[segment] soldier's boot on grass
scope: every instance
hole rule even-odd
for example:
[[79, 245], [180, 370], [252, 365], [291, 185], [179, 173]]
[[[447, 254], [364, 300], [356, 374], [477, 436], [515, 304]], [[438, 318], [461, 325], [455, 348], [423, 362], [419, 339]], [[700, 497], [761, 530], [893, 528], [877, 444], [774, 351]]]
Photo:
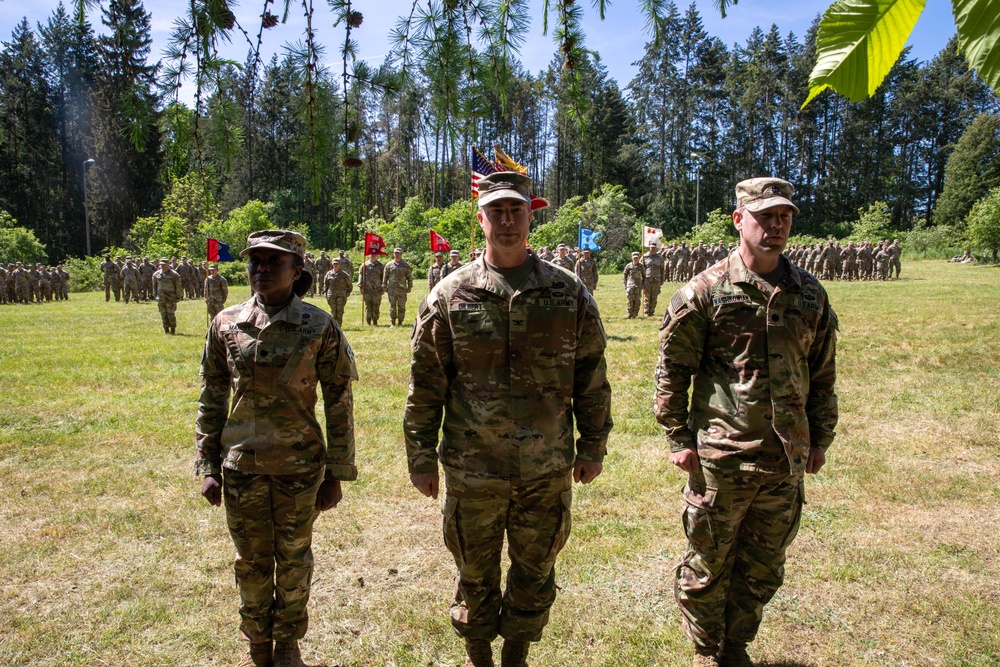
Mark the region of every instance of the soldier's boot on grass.
[[754, 667], [754, 664], [749, 657], [747, 653], [745, 644], [738, 644], [734, 645], [727, 643], [724, 647], [721, 653], [719, 662], [722, 667]]
[[494, 667], [491, 644], [488, 640], [482, 639], [466, 639], [465, 642], [467, 657], [465, 667]]
[[273, 667], [307, 667], [302, 660], [297, 641], [283, 642], [275, 642]]
[[695, 653], [692, 663], [692, 667], [721, 667], [721, 663], [716, 655], [707, 655], [699, 653]]
[[164, 333], [169, 335], [170, 334], [170, 330], [169, 327], [165, 327], [167, 326], [163, 327], [164, 331]]
[[527, 667], [527, 658], [531, 642], [525, 641], [505, 640], [501, 652], [501, 667]]
[[175, 335], [176, 333], [176, 328], [174, 327], [170, 327], [170, 333], [171, 335]]
[[272, 641], [258, 643], [250, 643], [248, 652], [244, 654], [237, 667], [272, 667]]

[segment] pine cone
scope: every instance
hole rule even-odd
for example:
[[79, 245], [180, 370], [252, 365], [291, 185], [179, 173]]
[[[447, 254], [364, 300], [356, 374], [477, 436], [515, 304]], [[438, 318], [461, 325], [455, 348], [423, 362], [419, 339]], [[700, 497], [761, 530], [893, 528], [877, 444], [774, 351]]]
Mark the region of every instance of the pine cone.
[[231, 30], [235, 24], [235, 16], [229, 7], [224, 5], [220, 11], [217, 21], [217, 25], [224, 30]]
[[347, 22], [349, 26], [353, 29], [359, 28], [363, 22], [363, 14], [358, 11], [350, 11], [347, 17]]
[[277, 16], [266, 10], [265, 13], [261, 15], [261, 21], [263, 28], [268, 29], [275, 27], [278, 24], [279, 20]]
[[360, 158], [353, 156], [345, 156], [342, 161], [343, 166], [348, 169], [357, 169], [363, 166], [363, 162]]

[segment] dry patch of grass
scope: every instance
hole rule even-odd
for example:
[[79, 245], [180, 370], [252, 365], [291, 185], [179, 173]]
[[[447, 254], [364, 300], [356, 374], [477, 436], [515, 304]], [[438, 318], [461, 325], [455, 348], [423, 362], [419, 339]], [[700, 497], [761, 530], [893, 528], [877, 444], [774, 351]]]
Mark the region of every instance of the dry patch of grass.
[[[163, 336], [155, 307], [103, 303], [102, 295], [85, 294], [64, 303], [3, 309], [0, 318], [0, 369], [6, 387], [0, 411], [0, 663], [39, 666], [233, 665], [240, 649], [229, 539], [223, 513], [200, 500], [192, 471], [193, 433], [204, 317], [200, 303], [182, 302], [178, 315], [182, 337]], [[882, 284], [835, 284], [828, 286], [842, 325], [838, 362], [842, 420], [826, 470], [809, 480], [802, 530], [790, 553], [785, 585], [766, 611], [763, 630], [751, 653], [763, 664], [794, 666], [998, 667], [1000, 660], [1000, 416], [1000, 272], [939, 262], [907, 263], [903, 281]], [[461, 666], [462, 650], [447, 621], [454, 567], [440, 537], [440, 507], [408, 487], [400, 423], [407, 385], [409, 329], [363, 328], [355, 298], [344, 326], [358, 358], [361, 381], [355, 386], [359, 480], [346, 486], [345, 502], [316, 522], [316, 570], [306, 657], [331, 666]], [[544, 640], [532, 650], [532, 664], [556, 667], [687, 666], [691, 656], [673, 600], [672, 571], [684, 547], [680, 523], [682, 475], [673, 469], [651, 410], [658, 320], [626, 320], [623, 292], [614, 276], [605, 276], [597, 293], [609, 338], [608, 358], [616, 425], [604, 474], [595, 484], [575, 488], [574, 533], [558, 564], [561, 590]]]

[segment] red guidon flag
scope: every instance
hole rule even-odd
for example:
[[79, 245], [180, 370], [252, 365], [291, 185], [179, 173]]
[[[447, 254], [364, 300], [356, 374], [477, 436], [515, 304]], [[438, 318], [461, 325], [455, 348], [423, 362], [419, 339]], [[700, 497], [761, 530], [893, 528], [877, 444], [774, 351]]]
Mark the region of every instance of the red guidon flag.
[[451, 250], [451, 248], [448, 240], [433, 230], [432, 228], [430, 231], [430, 250], [433, 252], [446, 252]]
[[366, 233], [365, 238], [365, 242], [364, 255], [382, 255], [386, 254], [383, 250], [386, 244], [380, 235], [372, 233]]

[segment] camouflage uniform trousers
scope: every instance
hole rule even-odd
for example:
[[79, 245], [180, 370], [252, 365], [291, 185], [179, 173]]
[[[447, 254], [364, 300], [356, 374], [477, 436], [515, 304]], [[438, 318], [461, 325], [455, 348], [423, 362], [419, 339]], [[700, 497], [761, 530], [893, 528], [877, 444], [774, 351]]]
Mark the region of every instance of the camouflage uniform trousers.
[[120, 281], [117, 279], [105, 274], [104, 279], [104, 283], [106, 302], [110, 301], [111, 294], [113, 291], [116, 301], [120, 301], [121, 297], [121, 288]]
[[209, 299], [207, 302], [207, 309], [210, 322], [225, 308], [225, 304], [223, 301], [216, 299]]
[[331, 314], [339, 325], [343, 323], [343, 316], [347, 298], [348, 297], [342, 296], [331, 296], [327, 298], [327, 300]]
[[380, 310], [382, 295], [379, 290], [367, 290], [363, 296], [365, 307], [365, 315], [366, 323], [377, 325], [380, 314]]
[[170, 329], [176, 328], [176, 317], [177, 303], [174, 301], [158, 301], [158, 308], [161, 318], [162, 325], [165, 329], [172, 328]]
[[629, 318], [634, 318], [638, 316], [639, 310], [642, 300], [642, 289], [639, 285], [634, 285], [626, 288], [627, 305], [628, 315]]
[[[458, 471], [446, 470], [446, 492], [443, 509], [443, 525], [445, 544], [454, 557], [458, 568], [455, 593], [450, 612], [452, 626], [461, 637], [493, 640], [498, 635], [514, 641], [539, 641], [549, 617], [549, 611], [556, 597], [555, 559], [568, 540], [571, 524], [572, 476], [564, 475], [526, 481], [515, 478], [480, 478], [465, 475]], [[501, 595], [501, 554], [506, 533], [510, 562], [505, 589]]]
[[224, 469], [224, 495], [228, 527], [236, 549], [235, 574], [240, 596], [241, 633], [251, 642], [299, 640], [305, 635], [308, 623], [307, 605], [310, 592], [313, 563], [311, 544], [313, 524], [317, 514], [315, 503], [324, 472], [295, 475], [252, 475]]
[[702, 467], [700, 473], [690, 475], [683, 492], [687, 505], [681, 518], [688, 541], [686, 555], [676, 569], [675, 594], [682, 613], [684, 630], [699, 653], [714, 654], [723, 642], [733, 646], [749, 644], [756, 637], [764, 607], [783, 583], [786, 550], [797, 534], [804, 498], [802, 474], [721, 471]]
[[658, 296], [662, 285], [659, 281], [653, 280], [647, 278], [643, 286], [644, 315], [653, 316], [655, 315]]
[[405, 318], [407, 295], [406, 289], [399, 289], [389, 288], [387, 292], [389, 303], [389, 311], [391, 322], [401, 324]]
[[894, 256], [890, 261], [889, 276], [891, 279], [893, 276], [893, 271], [895, 275], [894, 277], [898, 280], [901, 268], [901, 263], [899, 258]]
[[129, 280], [125, 280], [123, 288], [123, 297], [126, 304], [133, 300], [138, 303], [140, 298], [137, 281]]

